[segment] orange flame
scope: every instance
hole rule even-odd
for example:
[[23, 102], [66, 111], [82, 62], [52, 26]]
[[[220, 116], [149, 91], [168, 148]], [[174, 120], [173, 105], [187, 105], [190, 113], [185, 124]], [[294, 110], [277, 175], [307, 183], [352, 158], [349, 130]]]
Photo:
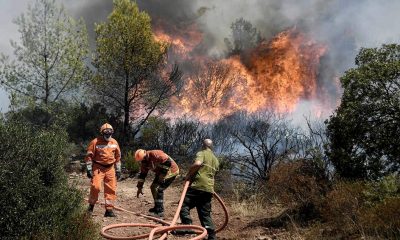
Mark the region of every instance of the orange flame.
[[[156, 22], [154, 29], [155, 35], [156, 40], [160, 40], [166, 42], [170, 44], [173, 52], [181, 57], [187, 58], [190, 53], [194, 50], [194, 48], [200, 44], [202, 40], [202, 34], [197, 28], [195, 24], [188, 25], [180, 28], [172, 24], [168, 24], [167, 22], [160, 20]], [[168, 25], [168, 27], [165, 26]]]
[[193, 61], [194, 70], [187, 74], [187, 83], [182, 94], [172, 100], [174, 118], [185, 114], [196, 118], [204, 122], [212, 122], [238, 111], [245, 111], [251, 113], [262, 110], [268, 109], [283, 113], [292, 112], [301, 99], [316, 99], [317, 83], [317, 76], [320, 58], [327, 51], [324, 46], [313, 41], [304, 34], [293, 28], [279, 34], [269, 42], [264, 41], [247, 55], [244, 62], [242, 56], [232, 56], [227, 59], [216, 60], [203, 56], [189, 56], [195, 47], [201, 43], [201, 35], [190, 34], [186, 38], [179, 34], [174, 38], [162, 31], [156, 31], [157, 38], [169, 41], [177, 54], [187, 61]]
[[281, 112], [292, 112], [301, 98], [308, 99], [315, 98], [317, 86], [317, 72], [320, 58], [325, 52], [326, 48], [316, 43], [309, 39], [303, 34], [297, 31], [294, 28], [278, 34], [270, 43], [263, 42], [252, 52], [251, 57], [250, 71], [256, 84], [254, 88], [256, 92], [263, 95], [265, 100], [264, 105]]
[[212, 60], [205, 60], [197, 63], [198, 65], [196, 69], [189, 75], [187, 83], [181, 96], [174, 102], [175, 110], [181, 113], [190, 115], [202, 121], [206, 122], [213, 121], [242, 109], [244, 104], [248, 102], [245, 95], [239, 93], [245, 91], [247, 83], [246, 74], [240, 71], [241, 69], [235, 67], [231, 59], [218, 61]]

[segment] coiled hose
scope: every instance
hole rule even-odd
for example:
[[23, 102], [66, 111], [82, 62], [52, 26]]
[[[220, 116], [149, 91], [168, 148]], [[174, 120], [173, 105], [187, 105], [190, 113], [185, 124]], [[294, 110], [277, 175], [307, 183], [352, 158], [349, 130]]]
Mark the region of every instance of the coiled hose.
[[[101, 234], [104, 238], [116, 240], [128, 240], [139, 239], [148, 237], [149, 240], [152, 240], [155, 234], [162, 234], [162, 236], [158, 239], [162, 240], [166, 238], [169, 231], [173, 230], [184, 229], [192, 229], [198, 235], [190, 240], [194, 240], [203, 239], [207, 235], [207, 231], [204, 227], [195, 225], [175, 225], [179, 215], [183, 202], [185, 196], [189, 185], [189, 181], [186, 181], [181, 196], [178, 206], [173, 219], [170, 223], [158, 218], [138, 213], [133, 212], [119, 207], [114, 207], [115, 210], [123, 211], [137, 215], [145, 218], [151, 220], [155, 221], [167, 226], [158, 225], [154, 224], [132, 223], [127, 223], [113, 224], [103, 227], [101, 231]], [[153, 228], [149, 234], [144, 234], [126, 237], [116, 236], [106, 233], [109, 229], [122, 228], [124, 227], [138, 227]], [[220, 197], [215, 193], [213, 195], [220, 204], [223, 209], [225, 217], [224, 223], [216, 229], [216, 232], [220, 232], [222, 230], [227, 226], [229, 217], [227, 209], [224, 203]]]

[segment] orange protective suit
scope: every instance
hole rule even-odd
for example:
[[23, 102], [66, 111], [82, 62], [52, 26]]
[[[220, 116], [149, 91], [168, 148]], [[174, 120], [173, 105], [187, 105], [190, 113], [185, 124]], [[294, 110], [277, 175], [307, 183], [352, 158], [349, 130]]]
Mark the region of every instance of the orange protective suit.
[[86, 163], [89, 164], [92, 162], [93, 175], [91, 182], [90, 194], [89, 199], [89, 204], [93, 205], [97, 202], [99, 193], [101, 189], [102, 180], [104, 182], [104, 190], [105, 206], [107, 210], [112, 210], [116, 199], [116, 194], [117, 182], [115, 169], [113, 165], [120, 164], [120, 160], [121, 156], [120, 148], [117, 141], [112, 137], [108, 142], [101, 136], [91, 141], [87, 149], [87, 153], [85, 159]]

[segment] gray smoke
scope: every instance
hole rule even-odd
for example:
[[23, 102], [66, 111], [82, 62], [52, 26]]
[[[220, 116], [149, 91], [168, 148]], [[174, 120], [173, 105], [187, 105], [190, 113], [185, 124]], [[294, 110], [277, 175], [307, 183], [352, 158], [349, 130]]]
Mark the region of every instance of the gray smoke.
[[[214, 0], [137, 0], [139, 7], [150, 14], [155, 25], [159, 20], [174, 27], [182, 27], [195, 22], [204, 34], [204, 38], [209, 54], [221, 54], [225, 49], [224, 38], [229, 37], [231, 33], [230, 27], [232, 23], [241, 17], [249, 21], [261, 32], [263, 37], [268, 40], [283, 30], [295, 26], [307, 31], [315, 39], [328, 45], [329, 51], [329, 60], [344, 66], [334, 66], [342, 72], [352, 66], [355, 55], [360, 47], [377, 47], [384, 43], [398, 42], [400, 38], [400, 29], [396, 25], [400, 19], [398, 12], [400, 8], [400, 1], [392, 0], [370, 0], [358, 1], [336, 0]], [[73, 0], [63, 0], [64, 4], [77, 16], [83, 16], [87, 22], [88, 28], [92, 29], [93, 23], [103, 21], [112, 9], [112, 1], [96, 0], [87, 1]]]
[[[195, 22], [204, 34], [204, 39], [209, 54], [221, 54], [225, 49], [224, 38], [229, 37], [231, 33], [230, 27], [232, 23], [241, 17], [249, 21], [261, 32], [263, 37], [268, 40], [283, 30], [295, 26], [307, 31], [317, 41], [327, 44], [329, 51], [329, 56], [324, 61], [325, 68], [332, 68], [337, 70], [341, 73], [353, 65], [355, 55], [360, 47], [378, 47], [384, 43], [398, 42], [400, 38], [400, 29], [396, 25], [400, 19], [398, 12], [400, 8], [400, 1], [394, 0], [371, 0], [357, 1], [335, 0], [213, 0], [137, 0], [139, 7], [150, 14], [155, 25], [160, 20], [177, 28]], [[112, 1], [96, 0], [88, 1], [64, 0], [65, 5], [71, 5], [76, 16], [83, 16], [87, 21], [89, 28], [96, 22], [103, 21], [112, 8]]]
[[[235, 21], [240, 18], [250, 21], [261, 33], [266, 40], [270, 39], [278, 33], [294, 26], [311, 35], [313, 39], [328, 46], [328, 52], [321, 61], [319, 77], [319, 84], [332, 91], [331, 95], [333, 99], [339, 97], [336, 89], [332, 83], [332, 78], [342, 75], [344, 71], [354, 66], [354, 59], [360, 47], [378, 47], [382, 44], [387, 43], [400, 42], [400, 29], [397, 25], [400, 20], [398, 12], [400, 8], [400, 0], [367, 0], [359, 1], [337, 0], [190, 0], [137, 0], [139, 7], [149, 13], [153, 20], [153, 26], [162, 23], [179, 29], [183, 29], [194, 22], [203, 33], [203, 41], [202, 48], [210, 55], [221, 56], [226, 50], [224, 39], [230, 36], [231, 32], [230, 26]], [[74, 0], [61, 0], [67, 9], [76, 17], [82, 17], [86, 20], [92, 43], [94, 38], [94, 23], [105, 21], [107, 16], [112, 10], [112, 0], [92, 0], [88, 1]]]

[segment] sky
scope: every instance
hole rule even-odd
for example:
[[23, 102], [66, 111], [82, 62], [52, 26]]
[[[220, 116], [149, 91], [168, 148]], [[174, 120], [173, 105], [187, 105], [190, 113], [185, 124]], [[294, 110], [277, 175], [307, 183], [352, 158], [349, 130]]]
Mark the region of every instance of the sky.
[[[0, 0], [0, 23], [1, 21], [0, 30], [0, 52], [8, 55], [12, 54], [13, 50], [10, 44], [10, 39], [18, 39], [19, 35], [14, 23], [11, 22], [15, 17], [21, 14], [26, 8], [28, 0], [20, 0], [16, 1], [8, 0]], [[8, 110], [9, 101], [8, 98], [8, 94], [3, 90], [5, 89], [0, 89], [0, 111], [4, 112]]]
[[[31, 0], [0, 0], [0, 52], [8, 56], [12, 56], [13, 52], [13, 48], [11, 47], [10, 40], [18, 41], [20, 37], [17, 27], [17, 25], [12, 21], [16, 18], [27, 11], [28, 7], [28, 4], [32, 4], [34, 2]], [[61, 0], [62, 3], [66, 8], [69, 13], [75, 17], [81, 17], [85, 13], [81, 10], [90, 9], [95, 9], [97, 13], [100, 11], [100, 14], [97, 14], [97, 17], [104, 19], [107, 14], [112, 6], [112, 0], [103, 0], [104, 2], [108, 1], [110, 3], [102, 4], [101, 9], [92, 8], [92, 4], [97, 5], [102, 0]], [[0, 112], [4, 112], [8, 111], [9, 103], [8, 94], [4, 90], [0, 88]], [[92, 19], [88, 18], [87, 21], [89, 22], [93, 22]], [[104, 9], [104, 5], [108, 7]], [[93, 28], [89, 29], [89, 30], [93, 31]]]
[[[300, 26], [310, 31], [314, 38], [328, 45], [330, 55], [326, 66], [342, 72], [347, 69], [354, 66], [355, 48], [366, 47], [378, 47], [384, 43], [400, 43], [400, 28], [398, 24], [400, 20], [400, 0], [360, 0], [356, 1], [342, 0], [137, 0], [140, 7], [150, 13], [153, 18], [160, 18], [170, 21], [177, 26], [182, 22], [196, 22], [201, 29], [205, 33], [204, 37], [210, 54], [220, 51], [224, 44], [224, 38], [229, 36], [231, 23], [241, 16], [251, 22], [262, 32], [264, 37], [271, 37], [278, 32], [292, 26]], [[18, 40], [19, 36], [16, 26], [12, 21], [22, 13], [26, 12], [29, 0], [0, 0], [0, 52], [12, 56], [12, 50], [9, 39]], [[103, 21], [112, 9], [112, 0], [55, 0], [62, 3], [73, 17], [85, 17], [90, 36], [93, 36], [93, 23]], [[9, 104], [7, 94], [0, 88], [0, 111], [7, 111]]]

